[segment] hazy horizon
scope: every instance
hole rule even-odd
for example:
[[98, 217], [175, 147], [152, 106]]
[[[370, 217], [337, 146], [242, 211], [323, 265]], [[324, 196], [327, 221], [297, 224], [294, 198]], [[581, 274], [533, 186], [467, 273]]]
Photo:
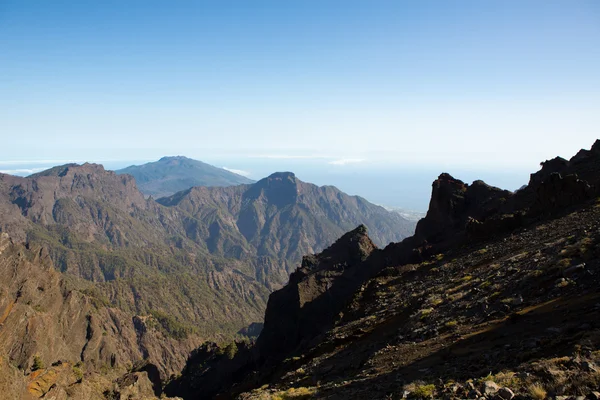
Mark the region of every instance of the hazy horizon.
[[6, 0], [0, 6], [0, 130], [5, 145], [0, 148], [0, 170], [21, 173], [40, 167], [31, 160], [88, 161], [112, 164], [155, 160], [166, 155], [183, 155], [219, 166], [247, 172], [254, 180], [277, 170], [292, 170], [305, 180], [320, 184], [331, 184], [375, 202], [421, 210], [433, 176], [445, 171], [465, 180], [480, 179], [512, 191], [527, 182], [528, 174], [537, 170], [539, 162], [558, 156], [569, 158], [581, 148], [589, 148], [597, 137], [600, 120], [600, 1], [451, 1], [341, 1], [171, 2], [157, 1], [49, 2]]
[[[480, 178], [491, 185], [514, 191], [528, 182], [529, 174], [539, 170], [539, 165], [533, 170], [511, 169], [500, 171], [489, 169], [471, 169], [464, 167], [439, 166], [414, 167], [397, 165], [392, 168], [384, 164], [357, 162], [326, 157], [316, 158], [283, 158], [279, 157], [265, 158], [251, 157], [239, 158], [229, 158], [217, 156], [208, 156], [201, 158], [193, 157], [183, 154], [177, 154], [205, 162], [255, 180], [259, 180], [275, 172], [284, 171], [293, 172], [301, 180], [321, 186], [332, 185], [351, 195], [358, 195], [378, 205], [401, 208], [407, 210], [425, 212], [428, 206], [431, 192], [431, 184], [440, 173], [447, 172], [468, 183]], [[155, 161], [162, 157], [149, 159], [129, 160], [95, 160], [87, 159], [37, 160], [27, 160], [8, 162], [0, 161], [0, 173], [25, 176], [42, 171], [57, 165], [89, 162], [101, 164], [107, 169], [114, 170]]]

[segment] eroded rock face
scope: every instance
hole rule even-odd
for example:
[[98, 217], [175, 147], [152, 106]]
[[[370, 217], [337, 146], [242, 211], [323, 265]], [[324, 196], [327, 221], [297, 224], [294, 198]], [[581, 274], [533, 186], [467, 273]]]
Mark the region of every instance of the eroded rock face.
[[474, 181], [470, 186], [446, 173], [440, 175], [433, 184], [431, 201], [427, 215], [417, 225], [415, 236], [406, 241], [412, 246], [419, 246], [424, 243], [435, 244], [442, 249], [465, 239], [476, 239], [480, 240], [495, 234], [501, 234], [516, 228], [542, 215], [552, 215], [589, 200], [600, 193], [600, 141], [596, 141], [590, 150], [582, 150], [569, 161], [559, 157], [541, 163], [542, 168], [538, 172], [531, 174], [529, 184], [515, 193], [490, 186], [481, 181]]
[[593, 196], [592, 188], [588, 182], [580, 179], [574, 174], [563, 176], [559, 173], [553, 172], [535, 188], [536, 192], [536, 202], [532, 210], [539, 214], [555, 212], [575, 204], [578, 204], [587, 200]]
[[291, 274], [289, 284], [282, 289], [271, 294], [266, 310], [264, 327], [257, 344], [261, 357], [267, 359], [277, 359], [293, 350], [302, 342], [310, 341], [327, 328], [363, 281], [373, 272], [366, 260], [376, 247], [368, 237], [366, 227], [361, 226], [343, 236], [333, 245], [319, 254], [305, 257], [300, 268]]
[[[166, 392], [168, 395], [184, 397], [188, 399], [209, 399], [216, 395], [227, 391], [235, 384], [242, 382], [241, 387], [250, 388], [259, 382], [263, 374], [298, 349], [302, 349], [332, 325], [341, 310], [346, 306], [361, 283], [377, 271], [369, 261], [369, 257], [378, 250], [367, 234], [367, 228], [363, 225], [345, 234], [332, 245], [321, 253], [304, 257], [302, 264], [291, 276], [287, 286], [271, 294], [266, 310], [264, 326], [255, 346], [251, 347], [243, 343], [232, 344], [224, 349], [220, 349], [214, 344], [208, 343], [195, 350], [189, 358], [181, 378], [171, 383]], [[261, 370], [261, 374], [251, 372]]]
[[475, 181], [470, 186], [446, 173], [442, 173], [433, 184], [432, 195], [428, 212], [425, 218], [418, 222], [413, 242], [418, 243], [425, 241], [429, 243], [457, 242], [465, 232], [467, 224], [471, 219], [482, 220], [496, 213], [508, 199], [512, 196], [511, 192], [490, 186], [481, 181]]
[[15, 390], [43, 395], [54, 385], [68, 387], [73, 377], [73, 365], [81, 365], [80, 372], [95, 373], [104, 368], [116, 372], [124, 370], [139, 360], [147, 359], [157, 364], [156, 370], [164, 378], [183, 367], [185, 356], [198, 344], [194, 340], [178, 341], [165, 337], [158, 331], [134, 325], [134, 317], [118, 309], [107, 307], [96, 299], [71, 288], [69, 283], [55, 269], [45, 249], [13, 244], [4, 233], [0, 239], [0, 330], [0, 376], [11, 376], [17, 372], [17, 383], [0, 383], [0, 390], [16, 386]]

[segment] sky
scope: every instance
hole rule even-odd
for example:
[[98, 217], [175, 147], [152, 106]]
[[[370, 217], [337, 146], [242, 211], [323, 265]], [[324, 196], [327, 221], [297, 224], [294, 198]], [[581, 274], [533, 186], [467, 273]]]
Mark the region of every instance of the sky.
[[423, 193], [430, 191], [430, 177], [444, 170], [472, 177], [483, 176], [514, 189], [527, 182], [528, 173], [536, 171], [540, 162], [558, 155], [568, 158], [581, 148], [589, 148], [597, 137], [600, 120], [600, 2], [593, 0], [412, 0], [184, 1], [0, 0], [0, 170], [23, 174], [53, 163], [92, 161], [116, 166], [173, 155], [184, 155], [243, 172], [258, 179], [270, 168], [305, 171], [306, 177], [323, 183], [354, 182], [356, 194], [370, 195], [369, 181], [379, 174], [407, 185], [401, 176], [423, 177]]

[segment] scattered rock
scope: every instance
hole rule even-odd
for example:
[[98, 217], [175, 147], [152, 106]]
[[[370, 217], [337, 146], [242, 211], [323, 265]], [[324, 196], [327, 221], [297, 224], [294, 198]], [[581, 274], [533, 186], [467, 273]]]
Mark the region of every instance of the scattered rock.
[[503, 387], [498, 390], [498, 396], [502, 398], [504, 400], [510, 400], [515, 396], [513, 391], [511, 389], [504, 387]]
[[564, 276], [567, 277], [583, 271], [585, 270], [585, 263], [583, 263], [567, 268], [563, 273]]
[[490, 396], [495, 394], [499, 391], [500, 387], [495, 382], [491, 381], [485, 381], [483, 385], [483, 392], [486, 396]]
[[600, 400], [600, 392], [596, 391], [592, 391], [587, 397], [587, 399], [594, 400]]
[[594, 363], [593, 363], [589, 361], [584, 361], [580, 363], [580, 365], [581, 369], [587, 372], [597, 372], [597, 368]]

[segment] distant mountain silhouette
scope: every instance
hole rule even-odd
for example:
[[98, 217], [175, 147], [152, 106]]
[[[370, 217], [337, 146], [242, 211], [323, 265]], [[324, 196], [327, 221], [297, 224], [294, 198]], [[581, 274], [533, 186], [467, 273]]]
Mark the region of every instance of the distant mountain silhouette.
[[133, 176], [136, 180], [138, 188], [145, 194], [158, 198], [171, 195], [177, 192], [196, 186], [231, 186], [255, 182], [245, 177], [200, 161], [181, 156], [164, 157], [157, 161], [139, 165], [134, 165], [115, 171], [118, 174], [128, 174]]

